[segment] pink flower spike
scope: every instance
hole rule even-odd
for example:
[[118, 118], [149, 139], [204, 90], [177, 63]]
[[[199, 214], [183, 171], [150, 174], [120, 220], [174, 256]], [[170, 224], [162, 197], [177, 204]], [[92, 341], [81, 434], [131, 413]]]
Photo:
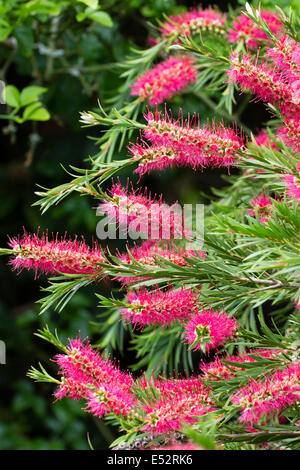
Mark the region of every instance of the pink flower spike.
[[191, 347], [191, 349], [197, 350], [201, 350], [206, 353], [207, 353], [219, 346], [223, 346], [227, 340], [233, 336], [238, 327], [238, 323], [234, 319], [230, 318], [226, 313], [215, 312], [213, 309], [207, 310], [204, 309], [192, 317], [185, 325], [185, 335], [186, 341]]
[[62, 375], [59, 387], [55, 393], [56, 398], [60, 399], [66, 396], [76, 400], [81, 399], [85, 400], [86, 404], [85, 410], [100, 418], [109, 413], [120, 414], [126, 415], [132, 412], [136, 403], [136, 399], [131, 390], [133, 384], [133, 380], [131, 376], [123, 372], [106, 358], [106, 359], [95, 350], [92, 349], [88, 342], [84, 343], [79, 339], [70, 339], [69, 344], [66, 349], [66, 354], [59, 354], [53, 359], [60, 367], [59, 374]]
[[263, 193], [262, 195], [255, 197], [250, 201], [250, 205], [252, 206], [252, 209], [248, 209], [248, 215], [255, 217], [257, 212], [259, 219], [259, 220], [262, 224], [267, 222], [272, 216], [272, 211], [273, 203], [271, 199]]
[[282, 139], [285, 144], [291, 148], [294, 152], [300, 152], [300, 119], [298, 118], [284, 120], [284, 125], [280, 127], [277, 131], [277, 138]]
[[300, 201], [300, 162], [297, 166], [298, 175], [287, 174], [283, 175], [287, 188], [287, 192], [288, 196], [292, 199], [297, 199], [295, 200]]
[[38, 233], [31, 235], [26, 233], [21, 237], [10, 239], [9, 245], [12, 249], [14, 258], [10, 262], [14, 269], [21, 271], [24, 269], [33, 269], [36, 274], [40, 272], [48, 274], [53, 274], [58, 272], [76, 274], [89, 275], [93, 277], [97, 277], [101, 276], [102, 268], [99, 264], [104, 262], [104, 257], [96, 242], [92, 248], [88, 247], [83, 238], [80, 242], [76, 236], [73, 241], [65, 236], [59, 239], [58, 235], [50, 241], [47, 233], [39, 237]]
[[198, 34], [205, 31], [217, 33], [224, 33], [224, 25], [225, 15], [211, 8], [207, 9], [193, 9], [184, 13], [171, 16], [161, 25], [160, 30], [163, 37], [168, 37], [174, 35], [188, 35]]
[[258, 64], [248, 55], [243, 55], [239, 58], [239, 54], [235, 53], [230, 56], [230, 68], [228, 71], [229, 81], [238, 83], [244, 91], [250, 90], [251, 93], [255, 94], [258, 98], [277, 106], [285, 117], [292, 118], [298, 116], [300, 111], [300, 97], [292, 85], [286, 81], [282, 75], [265, 63]]
[[[270, 42], [265, 32], [260, 29], [252, 19], [248, 17], [244, 14], [241, 14], [233, 24], [233, 29], [229, 31], [229, 41], [233, 43], [240, 41], [244, 41], [250, 49], [254, 49], [258, 47], [260, 42], [264, 41], [266, 43]], [[277, 15], [269, 11], [261, 10], [261, 17], [264, 22], [266, 22], [268, 26], [272, 33], [276, 35], [282, 31], [283, 25], [279, 19]]]
[[238, 391], [232, 398], [233, 403], [241, 406], [242, 412], [239, 420], [243, 423], [248, 423], [251, 425], [259, 423], [263, 418], [265, 423], [270, 418], [277, 416], [287, 407], [294, 404], [299, 403], [300, 379], [300, 364], [294, 363], [287, 368], [274, 374], [262, 381], [257, 381], [251, 380], [249, 384]]
[[194, 377], [189, 379], [176, 380], [172, 379], [162, 380], [154, 380], [152, 383], [154, 387], [158, 389], [160, 398], [156, 400], [151, 401], [144, 406], [145, 418], [144, 416], [145, 423], [143, 430], [151, 433], [155, 435], [173, 431], [179, 431], [183, 423], [194, 424], [197, 420], [196, 416], [201, 416], [214, 409], [209, 396], [209, 391], [198, 377]]
[[158, 199], [147, 196], [147, 191], [133, 190], [129, 191], [127, 187], [122, 187], [119, 183], [113, 185], [108, 200], [103, 200], [101, 204], [97, 209], [97, 212], [105, 213], [109, 216], [111, 223], [116, 224], [118, 223], [120, 227], [120, 232], [123, 236], [130, 232], [145, 238], [166, 240], [187, 238], [191, 237], [191, 229], [185, 227], [183, 214], [177, 202], [170, 206], [163, 201], [161, 195]]
[[278, 69], [283, 72], [285, 78], [291, 83], [296, 81], [300, 79], [300, 48], [299, 44], [288, 36], [279, 37], [274, 47], [267, 49], [267, 55], [272, 58], [273, 62]]
[[145, 289], [141, 289], [136, 292], [132, 292], [128, 293], [126, 299], [129, 305], [127, 309], [122, 309], [121, 313], [124, 318], [136, 325], [144, 326], [157, 324], [162, 325], [170, 325], [176, 320], [180, 319], [184, 321], [192, 315], [197, 309], [197, 301], [199, 296], [191, 291], [193, 290], [182, 288], [177, 290], [176, 289], [164, 291], [157, 289], [150, 291]]
[[214, 166], [218, 167], [236, 165], [238, 158], [238, 151], [243, 147], [243, 140], [239, 138], [235, 129], [231, 128], [227, 128], [222, 124], [218, 126], [214, 123], [201, 127], [199, 118], [196, 114], [184, 121], [181, 110], [176, 120], [167, 114], [149, 112], [144, 116], [147, 122], [147, 126], [143, 132], [145, 137], [155, 146], [171, 147], [174, 151], [176, 156], [174, 160], [174, 164], [180, 166], [190, 166], [193, 168], [202, 168], [208, 166]]
[[120, 371], [108, 358], [104, 358], [97, 350], [93, 350], [87, 341], [85, 344], [79, 339], [70, 339], [66, 354], [58, 354], [53, 360], [59, 365], [61, 374], [66, 377], [83, 384], [90, 384], [96, 387], [112, 380], [116, 384], [121, 388], [127, 391], [131, 389], [133, 382], [132, 376]]
[[166, 60], [150, 69], [133, 84], [131, 94], [135, 96], [139, 96], [141, 100], [148, 100], [150, 106], [157, 105], [170, 98], [177, 93], [185, 89], [187, 85], [196, 81], [197, 77], [197, 70], [194, 64], [194, 60], [190, 57], [175, 57], [171, 56]]

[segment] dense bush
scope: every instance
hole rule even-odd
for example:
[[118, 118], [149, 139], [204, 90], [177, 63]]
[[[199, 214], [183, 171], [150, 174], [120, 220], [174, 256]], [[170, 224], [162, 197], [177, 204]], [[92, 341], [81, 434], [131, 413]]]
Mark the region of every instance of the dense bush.
[[[22, 204], [26, 228], [24, 234], [10, 239], [9, 248], [2, 248], [15, 271], [33, 270], [46, 291], [38, 309], [30, 305], [13, 310], [2, 335], [18, 360], [22, 346], [27, 342], [23, 361], [34, 360], [35, 364], [27, 375], [37, 381], [46, 382], [45, 395], [56, 385], [55, 398], [69, 397], [80, 403], [64, 400], [53, 406], [37, 397], [41, 389], [24, 378], [18, 380], [28, 363], [7, 372], [17, 391], [8, 409], [3, 410], [3, 448], [88, 448], [82, 434], [91, 429], [93, 447], [115, 446], [209, 449], [299, 449], [299, 280], [299, 150], [300, 54], [297, 9], [271, 11], [266, 1], [261, 11], [249, 5], [224, 13], [211, 7], [188, 10], [166, 2], [162, 13], [159, 2], [132, 2], [123, 12], [118, 3], [80, 2], [13, 2], [1, 11], [5, 81], [17, 73], [23, 78], [3, 90], [9, 112], [1, 117], [10, 121], [4, 130], [17, 154], [29, 144], [22, 164], [17, 156], [15, 164], [31, 191], [33, 175], [43, 187], [37, 190], [38, 201], [19, 192], [11, 198], [9, 213]], [[194, 233], [177, 217], [173, 203], [178, 198], [181, 203], [204, 203], [204, 230]], [[99, 215], [109, 214], [107, 230], [120, 229], [121, 238], [88, 243], [73, 233], [100, 234], [104, 219], [99, 221]], [[80, 134], [76, 114], [81, 110], [80, 123], [91, 131], [97, 153], [72, 137]], [[47, 368], [46, 363], [52, 347], [41, 348], [39, 337], [61, 350]], [[29, 430], [26, 415], [33, 401], [36, 420]], [[133, 21], [132, 35], [139, 45], [131, 50], [126, 25]], [[9, 276], [5, 282], [7, 303], [14, 306]], [[156, 192], [162, 190], [169, 203], [144, 191], [146, 185]], [[147, 33], [140, 14], [157, 20]], [[8, 218], [7, 231], [14, 234], [20, 221]], [[44, 215], [40, 220], [35, 209], [27, 209], [31, 200], [40, 206]], [[73, 126], [59, 138], [61, 119]], [[6, 425], [11, 416], [20, 416], [20, 426]], [[133, 243], [127, 235], [135, 228], [141, 239]], [[70, 235], [53, 236], [45, 232], [44, 227]], [[121, 369], [107, 356], [109, 352], [120, 359]], [[22, 302], [32, 302], [32, 292], [22, 294]], [[27, 273], [21, 282], [25, 288], [32, 285]], [[93, 421], [82, 415], [80, 407], [93, 415]], [[57, 174], [58, 160], [68, 169]], [[69, 422], [75, 423], [74, 433], [66, 432]], [[38, 338], [30, 336], [39, 321]], [[83, 162], [79, 150], [92, 157]], [[49, 147], [56, 154], [49, 164]], [[114, 440], [117, 425], [122, 435]], [[87, 341], [92, 338], [97, 351]], [[98, 107], [92, 101], [98, 95]], [[94, 432], [97, 425], [101, 438]]]

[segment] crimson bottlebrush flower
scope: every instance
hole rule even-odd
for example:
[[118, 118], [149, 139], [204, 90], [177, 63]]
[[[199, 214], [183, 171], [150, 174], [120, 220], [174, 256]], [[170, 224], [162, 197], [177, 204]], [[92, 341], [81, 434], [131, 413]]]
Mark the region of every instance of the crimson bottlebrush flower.
[[70, 339], [69, 344], [66, 349], [66, 354], [59, 354], [55, 356], [54, 361], [60, 366], [60, 372], [66, 376], [82, 382], [86, 381], [94, 385], [97, 385], [112, 381], [125, 390], [130, 390], [133, 383], [133, 380], [131, 376], [123, 372], [107, 358], [104, 358], [98, 351], [93, 349], [87, 341], [85, 343], [78, 339]]
[[160, 380], [152, 380], [151, 385], [158, 389], [160, 395], [158, 399], [150, 401], [144, 405], [143, 410], [145, 414], [144, 418], [145, 424], [142, 429], [155, 435], [173, 431], [179, 431], [183, 423], [194, 424], [197, 420], [196, 416], [201, 416], [210, 411], [214, 410], [213, 405], [209, 397], [209, 391], [198, 377], [191, 377], [193, 378], [178, 380], [174, 379]]
[[185, 227], [184, 218], [179, 206], [177, 202], [170, 206], [163, 201], [161, 196], [157, 199], [151, 197], [147, 195], [147, 191], [133, 190], [129, 191], [128, 187], [124, 187], [119, 183], [112, 186], [108, 200], [103, 200], [100, 206], [96, 210], [109, 215], [111, 223], [120, 224], [120, 232], [125, 235], [133, 230], [135, 234], [152, 238], [168, 240], [175, 238], [188, 238], [191, 234], [191, 230]]
[[299, 402], [300, 380], [300, 364], [294, 363], [287, 368], [274, 374], [262, 381], [256, 381], [251, 379], [249, 384], [238, 391], [231, 399], [233, 403], [241, 406], [242, 412], [239, 420], [244, 423], [248, 423], [251, 425], [259, 423], [263, 419], [265, 420], [274, 417], [278, 417], [285, 408]]
[[141, 100], [148, 100], [150, 106], [157, 105], [170, 98], [175, 94], [186, 88], [188, 84], [195, 82], [197, 78], [197, 69], [194, 64], [194, 60], [190, 57], [171, 57], [149, 70], [134, 83], [132, 87], [131, 94], [135, 96], [139, 96]]
[[268, 64], [264, 63], [259, 64], [248, 55], [242, 55], [240, 58], [238, 53], [235, 53], [230, 56], [230, 68], [228, 71], [229, 81], [238, 83], [244, 92], [248, 90], [262, 100], [278, 106], [280, 110], [285, 116], [291, 118], [300, 114], [300, 96], [297, 90], [293, 87], [291, 83], [287, 82], [281, 74], [272, 68]]
[[300, 162], [297, 166], [298, 175], [286, 174], [283, 175], [286, 185], [287, 189], [287, 193], [290, 198], [295, 199], [298, 201], [300, 200]]
[[253, 198], [250, 202], [252, 209], [248, 209], [248, 215], [255, 217], [257, 213], [258, 214], [259, 220], [261, 223], [265, 223], [272, 217], [272, 213], [273, 203], [271, 199], [263, 193], [263, 194]]
[[191, 318], [185, 325], [185, 338], [187, 343], [191, 345], [191, 349], [197, 350], [201, 350], [206, 353], [207, 353], [219, 346], [223, 346], [227, 340], [233, 336], [239, 324], [233, 319], [229, 317], [226, 313], [222, 313], [211, 309], [207, 310], [203, 309]]
[[292, 39], [288, 36], [283, 36], [278, 38], [276, 42], [274, 47], [267, 49], [267, 55], [272, 58], [273, 63], [275, 64], [278, 69], [282, 71], [289, 82], [294, 82], [300, 80], [300, 48], [299, 43]]
[[[250, 49], [255, 49], [259, 45], [261, 41], [268, 42], [268, 37], [266, 33], [260, 29], [256, 23], [250, 18], [244, 14], [242, 14], [233, 22], [233, 28], [229, 32], [229, 42], [236, 42], [241, 41], [245, 42]], [[262, 20], [267, 24], [272, 33], [276, 35], [282, 31], [283, 25], [279, 19], [277, 15], [269, 11], [261, 10], [260, 12]]]
[[40, 236], [36, 234], [31, 235], [26, 233], [21, 237], [10, 239], [9, 245], [12, 249], [13, 258], [10, 262], [14, 269], [21, 271], [24, 269], [32, 270], [43, 273], [52, 274], [57, 272], [97, 276], [101, 275], [102, 267], [98, 264], [104, 262], [104, 257], [96, 243], [92, 248], [88, 247], [84, 240], [78, 240], [76, 236], [73, 241], [65, 236], [59, 239], [58, 235], [50, 241], [47, 233]]
[[171, 16], [160, 26], [160, 30], [163, 37], [183, 35], [187, 35], [197, 34], [204, 31], [209, 31], [219, 33], [224, 31], [224, 27], [225, 15], [211, 8], [206, 9], [193, 9], [187, 12]]
[[124, 318], [136, 325], [144, 326], [157, 324], [162, 325], [170, 325], [177, 319], [185, 320], [190, 317], [197, 308], [197, 302], [199, 295], [195, 294], [192, 290], [183, 288], [163, 291], [157, 288], [151, 291], [145, 289], [141, 289], [135, 292], [129, 292], [126, 297], [128, 304], [128, 308], [122, 309], [121, 313]]
[[300, 120], [298, 117], [293, 119], [283, 120], [283, 126], [279, 127], [276, 134], [277, 138], [282, 139], [284, 143], [288, 146], [293, 150], [300, 153]]
[[128, 414], [132, 409], [135, 403], [135, 398], [131, 391], [133, 380], [131, 376], [123, 372], [106, 358], [106, 359], [96, 351], [92, 349], [88, 342], [84, 343], [79, 339], [71, 339], [66, 349], [66, 354], [59, 354], [53, 359], [60, 367], [59, 373], [62, 377], [58, 389], [54, 394], [59, 400], [65, 396], [78, 400], [82, 397], [86, 402], [86, 410], [99, 417], [111, 412], [115, 414]]
[[200, 127], [199, 116], [194, 115], [191, 119], [183, 120], [183, 116], [181, 111], [179, 111], [179, 117], [175, 120], [167, 114], [149, 112], [144, 116], [147, 122], [147, 126], [143, 132], [145, 136], [156, 147], [161, 146], [174, 149], [175, 153], [174, 164], [180, 166], [187, 165], [194, 168], [208, 166], [229, 166], [237, 163], [237, 152], [242, 148], [243, 144], [242, 140], [238, 136], [236, 130], [231, 128], [227, 128], [222, 124], [218, 126], [214, 124]]

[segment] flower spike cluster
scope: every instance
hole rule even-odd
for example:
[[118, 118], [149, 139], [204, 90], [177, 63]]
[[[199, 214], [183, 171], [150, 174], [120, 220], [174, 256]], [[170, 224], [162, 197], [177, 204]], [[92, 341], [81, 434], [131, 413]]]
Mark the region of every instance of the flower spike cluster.
[[195, 82], [197, 78], [197, 70], [193, 59], [189, 57], [175, 57], [171, 56], [165, 61], [153, 67], [153, 69], [149, 70], [133, 84], [131, 94], [135, 96], [139, 96], [141, 100], [148, 100], [150, 106], [157, 105], [172, 97], [172, 96], [186, 88], [188, 84]]
[[95, 243], [92, 249], [87, 245], [83, 239], [81, 241], [76, 238], [73, 241], [65, 236], [60, 238], [57, 236], [50, 241], [47, 234], [42, 234], [40, 237], [38, 233], [32, 235], [25, 232], [22, 237], [10, 239], [9, 245], [12, 249], [12, 253], [13, 257], [10, 262], [14, 269], [21, 271], [24, 269], [33, 270], [37, 273], [53, 274], [58, 272], [76, 274], [88, 275], [92, 277], [97, 277], [101, 276], [102, 267], [99, 264], [104, 262], [104, 258], [100, 249]]

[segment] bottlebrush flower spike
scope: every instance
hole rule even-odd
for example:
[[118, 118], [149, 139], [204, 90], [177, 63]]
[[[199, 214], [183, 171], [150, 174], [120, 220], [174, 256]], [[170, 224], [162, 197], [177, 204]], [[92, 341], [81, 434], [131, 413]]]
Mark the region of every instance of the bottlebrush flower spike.
[[54, 361], [60, 366], [60, 373], [67, 377], [80, 381], [84, 383], [87, 382], [96, 386], [104, 383], [112, 381], [120, 387], [128, 391], [130, 390], [133, 383], [133, 379], [130, 375], [123, 372], [107, 358], [104, 358], [98, 351], [93, 349], [87, 341], [85, 343], [78, 339], [69, 339], [69, 344], [66, 349], [66, 354], [59, 354], [55, 356]]
[[255, 217], [257, 213], [258, 214], [260, 223], [265, 223], [272, 217], [272, 213], [273, 203], [271, 199], [263, 193], [263, 194], [253, 198], [250, 202], [252, 209], [248, 209], [248, 215]]
[[157, 288], [151, 291], [145, 289], [141, 289], [136, 292], [129, 292], [126, 297], [129, 307], [121, 310], [122, 316], [128, 321], [143, 327], [149, 325], [170, 325], [177, 319], [185, 320], [191, 316], [197, 309], [197, 302], [199, 295], [195, 294], [192, 290], [183, 288], [164, 291]]
[[295, 119], [284, 120], [284, 125], [282, 126], [278, 129], [276, 134], [278, 139], [282, 139], [284, 143], [288, 146], [293, 150], [297, 152], [300, 152], [300, 119], [298, 118], [293, 118]]
[[24, 269], [33, 269], [35, 273], [40, 272], [50, 274], [56, 273], [58, 271], [64, 273], [89, 275], [97, 277], [101, 275], [102, 267], [98, 264], [104, 262], [104, 257], [96, 243], [92, 248], [88, 247], [83, 239], [80, 242], [75, 236], [75, 240], [67, 239], [65, 235], [59, 239], [58, 235], [50, 241], [47, 233], [39, 237], [38, 233], [31, 235], [26, 233], [21, 237], [10, 239], [9, 245], [12, 249], [14, 258], [10, 262], [14, 269], [21, 271]]
[[238, 83], [244, 92], [248, 90], [262, 100], [278, 106], [280, 110], [286, 117], [291, 118], [296, 117], [300, 111], [300, 96], [291, 83], [288, 83], [281, 74], [274, 70], [268, 65], [264, 63], [259, 64], [252, 59], [249, 55], [243, 55], [239, 58], [239, 54], [235, 53], [230, 56], [230, 68], [228, 71], [229, 81]]
[[79, 339], [71, 339], [65, 353], [55, 356], [54, 360], [60, 367], [59, 373], [62, 377], [58, 389], [54, 394], [59, 400], [65, 396], [76, 400], [81, 398], [85, 400], [86, 404], [85, 410], [91, 412], [96, 416], [101, 417], [105, 414], [110, 413], [126, 415], [131, 412], [135, 403], [135, 398], [131, 391], [133, 380], [130, 375], [122, 372], [112, 363], [97, 352], [92, 349], [88, 342], [84, 343]]
[[214, 411], [213, 405], [209, 397], [209, 390], [203, 384], [199, 378], [195, 377], [191, 379], [175, 380], [170, 379], [153, 382], [153, 386], [159, 389], [160, 399], [149, 401], [143, 408], [145, 414], [144, 418], [145, 424], [142, 429], [146, 432], [150, 432], [155, 435], [173, 431], [179, 431], [183, 423], [194, 424], [197, 420], [196, 416], [201, 416], [210, 411]]
[[184, 36], [184, 35], [188, 36], [194, 34], [199, 34], [200, 32], [207, 31], [218, 33], [224, 33], [224, 27], [225, 15], [211, 8], [207, 9], [193, 9], [184, 13], [171, 16], [168, 20], [162, 23], [160, 30], [163, 37], [176, 36], [180, 35]]
[[[236, 20], [233, 24], [233, 29], [229, 31], [229, 41], [232, 42], [244, 41], [250, 49], [254, 49], [258, 47], [261, 41], [269, 42], [267, 34], [259, 28], [255, 22], [250, 18], [244, 14], [241, 14]], [[279, 19], [277, 15], [269, 11], [261, 10], [260, 12], [262, 20], [266, 23], [273, 34], [275, 35], [281, 32], [283, 28], [283, 25]]]
[[150, 106], [157, 105], [170, 98], [175, 94], [186, 88], [188, 84], [195, 82], [197, 78], [197, 70], [194, 61], [191, 57], [175, 57], [171, 56], [165, 61], [155, 66], [149, 70], [133, 84], [131, 94], [135, 96], [139, 96], [141, 100], [148, 100]]
[[243, 144], [242, 140], [238, 136], [236, 130], [231, 128], [227, 128], [222, 124], [217, 126], [213, 123], [200, 128], [199, 116], [194, 115], [191, 119], [184, 120], [180, 109], [178, 118], [175, 120], [165, 112], [165, 116], [159, 112], [154, 113], [149, 112], [144, 116], [147, 122], [147, 126], [143, 132], [145, 137], [151, 141], [154, 146], [170, 147], [174, 149], [176, 156], [173, 163], [179, 166], [186, 165], [190, 166], [194, 168], [209, 166], [229, 166], [237, 163], [237, 152], [242, 148]]
[[212, 407], [206, 407], [202, 405], [198, 396], [197, 395], [179, 394], [171, 400], [163, 399], [154, 403], [144, 407], [145, 414], [145, 423], [146, 423], [142, 429], [145, 432], [150, 432], [156, 435], [174, 431], [179, 431], [184, 423], [193, 424], [198, 420], [193, 416], [201, 416], [215, 409]]
[[257, 424], [264, 418], [264, 421], [280, 414], [286, 407], [299, 402], [300, 380], [300, 364], [294, 363], [287, 368], [274, 374], [262, 381], [257, 381], [251, 380], [247, 386], [240, 389], [236, 395], [232, 396], [232, 402], [242, 407], [242, 413], [239, 419], [242, 423]]
[[287, 193], [290, 198], [295, 199], [300, 202], [300, 162], [297, 166], [298, 176], [290, 174], [287, 174], [283, 175], [287, 188]]
[[128, 184], [125, 188], [119, 183], [113, 185], [108, 200], [103, 200], [97, 211], [108, 214], [112, 223], [119, 224], [122, 235], [125, 235], [132, 230], [136, 233], [145, 235], [148, 238], [153, 238], [166, 240], [187, 238], [191, 236], [191, 230], [185, 226], [183, 214], [177, 202], [170, 206], [163, 201], [161, 195], [158, 199], [152, 198], [147, 195], [147, 191], [135, 190], [128, 191]]
[[206, 353], [207, 353], [219, 346], [223, 346], [227, 340], [233, 336], [238, 327], [237, 322], [229, 317], [226, 313], [215, 312], [213, 309], [207, 310], [203, 309], [202, 312], [199, 312], [188, 321], [185, 326], [185, 335], [186, 341], [191, 347], [191, 349], [197, 350], [201, 350]]
[[300, 48], [299, 43], [292, 39], [288, 36], [279, 37], [274, 47], [267, 49], [267, 55], [272, 58], [273, 63], [275, 64], [277, 68], [283, 72], [287, 80], [291, 83], [300, 80]]

